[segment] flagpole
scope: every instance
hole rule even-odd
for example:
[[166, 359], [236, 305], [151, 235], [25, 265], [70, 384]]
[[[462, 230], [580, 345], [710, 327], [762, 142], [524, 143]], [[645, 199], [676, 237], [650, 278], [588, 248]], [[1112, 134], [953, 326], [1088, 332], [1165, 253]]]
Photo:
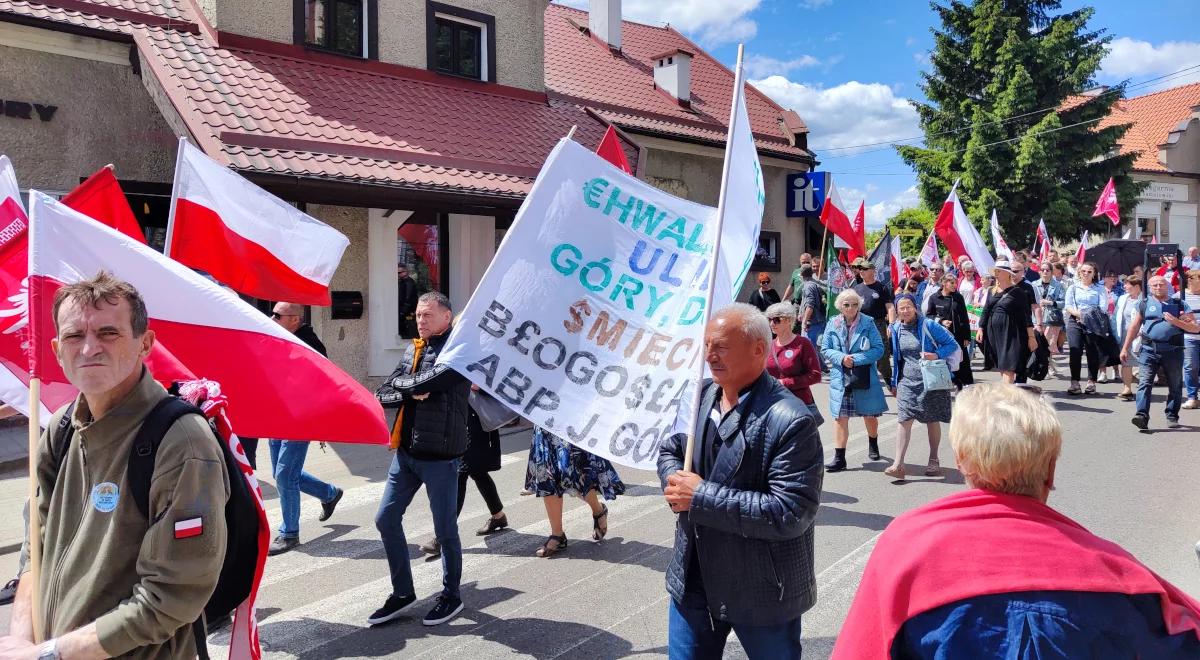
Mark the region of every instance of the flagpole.
[[577, 129], [577, 125], [573, 125], [570, 129], [565, 137], [565, 139], [570, 140], [573, 136]]
[[172, 188], [163, 254], [168, 257], [171, 257], [171, 252], [178, 195], [180, 175], [180, 171], [183, 159], [183, 151], [188, 139], [182, 135], [178, 138], [177, 157], [173, 177]]
[[[711, 317], [713, 296], [720, 263], [720, 249], [727, 199], [732, 156], [732, 138], [739, 102], [744, 102], [744, 94], [742, 93], [744, 44], [738, 44], [734, 85], [728, 127], [726, 145], [719, 196], [712, 255], [708, 279], [702, 329], [707, 327], [708, 322]], [[695, 415], [687, 440], [683, 465], [684, 471], [692, 471], [696, 431], [697, 426], [704, 417], [700, 408], [704, 369], [706, 360], [697, 360], [696, 383], [692, 398], [692, 409]], [[704, 352], [704, 343], [702, 338], [699, 350]]]
[[828, 226], [823, 223], [824, 227], [823, 235], [821, 245], [821, 250], [818, 256], [819, 262], [819, 266], [815, 278], [819, 280], [822, 272], [825, 267], [825, 253], [826, 241], [828, 233]]
[[[36, 645], [42, 642], [42, 619], [40, 585], [41, 559], [41, 515], [38, 494], [38, 464], [40, 437], [41, 384], [37, 362], [41, 305], [40, 287], [30, 277], [27, 292], [27, 306], [31, 347], [28, 362], [30, 372], [28, 409], [29, 481], [28, 515], [29, 565], [30, 619], [33, 631], [33, 640]], [[28, 239], [28, 273], [33, 275], [37, 250], [38, 210], [42, 204], [35, 199], [36, 191], [30, 191]]]

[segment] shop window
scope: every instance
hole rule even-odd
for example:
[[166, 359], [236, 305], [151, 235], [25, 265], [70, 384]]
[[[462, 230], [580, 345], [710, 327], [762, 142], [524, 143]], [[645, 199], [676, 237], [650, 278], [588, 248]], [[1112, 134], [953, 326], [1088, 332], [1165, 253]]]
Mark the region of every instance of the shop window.
[[447, 233], [439, 216], [416, 214], [397, 229], [397, 269], [398, 321], [397, 334], [407, 340], [417, 336], [414, 317], [417, 298], [422, 294], [431, 291], [445, 292], [447, 271], [445, 262]]
[[444, 74], [486, 81], [495, 81], [495, 22], [492, 16], [436, 2], [427, 2], [427, 64], [429, 69]]
[[306, 47], [350, 56], [377, 59], [376, 19], [377, 15], [377, 0], [294, 0], [294, 39]]

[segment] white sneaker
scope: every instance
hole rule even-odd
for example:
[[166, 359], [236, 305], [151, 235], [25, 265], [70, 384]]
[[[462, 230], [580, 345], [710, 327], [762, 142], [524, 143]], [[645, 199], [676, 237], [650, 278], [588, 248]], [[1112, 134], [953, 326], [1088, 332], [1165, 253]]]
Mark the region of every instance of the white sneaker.
[[1184, 409], [1200, 409], [1200, 400], [1194, 399], [1189, 399], [1180, 406]]

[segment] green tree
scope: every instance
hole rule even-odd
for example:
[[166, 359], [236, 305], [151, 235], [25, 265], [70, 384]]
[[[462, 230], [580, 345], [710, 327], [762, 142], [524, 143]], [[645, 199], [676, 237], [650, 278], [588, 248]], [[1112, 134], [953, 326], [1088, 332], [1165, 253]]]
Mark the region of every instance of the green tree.
[[917, 171], [921, 201], [926, 208], [940, 208], [955, 180], [961, 180], [957, 191], [967, 213], [988, 241], [987, 222], [994, 207], [1010, 245], [1030, 245], [1039, 219], [1044, 217], [1052, 236], [1078, 236], [1084, 228], [1101, 234], [1111, 227], [1106, 217], [1091, 218], [1092, 205], [1110, 176], [1116, 179], [1119, 202], [1128, 219], [1143, 186], [1128, 178], [1135, 154], [1117, 155], [1117, 140], [1130, 128], [1128, 124], [1096, 128], [1124, 93], [1123, 85], [1105, 91], [1089, 91], [1110, 37], [1087, 26], [1095, 10], [1088, 8], [1062, 13], [1060, 0], [950, 0], [947, 5], [932, 3], [941, 25], [933, 30], [935, 46], [921, 86], [929, 102], [913, 102], [925, 135], [925, 146], [897, 146], [900, 156]]

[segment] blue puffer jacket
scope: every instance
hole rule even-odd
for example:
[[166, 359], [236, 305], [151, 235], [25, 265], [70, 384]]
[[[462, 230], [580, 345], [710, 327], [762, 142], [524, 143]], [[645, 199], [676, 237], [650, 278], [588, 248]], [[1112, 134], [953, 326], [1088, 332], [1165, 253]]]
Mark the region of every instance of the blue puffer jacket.
[[[666, 572], [667, 591], [678, 603], [684, 600], [692, 552], [696, 552], [709, 613], [714, 619], [737, 624], [774, 625], [795, 620], [815, 604], [814, 523], [820, 503], [824, 470], [822, 449], [815, 419], [806, 406], [765, 371], [751, 388], [749, 395], [723, 419], [716, 436], [727, 443], [707, 476], [700, 471], [700, 456], [705, 451], [699, 430], [692, 470], [705, 478], [694, 495], [690, 511], [677, 516], [674, 556]], [[657, 471], [665, 488], [667, 477], [682, 468], [687, 437], [680, 434], [665, 439], [660, 448]], [[707, 380], [701, 399], [701, 411], [711, 410], [720, 388]]]

